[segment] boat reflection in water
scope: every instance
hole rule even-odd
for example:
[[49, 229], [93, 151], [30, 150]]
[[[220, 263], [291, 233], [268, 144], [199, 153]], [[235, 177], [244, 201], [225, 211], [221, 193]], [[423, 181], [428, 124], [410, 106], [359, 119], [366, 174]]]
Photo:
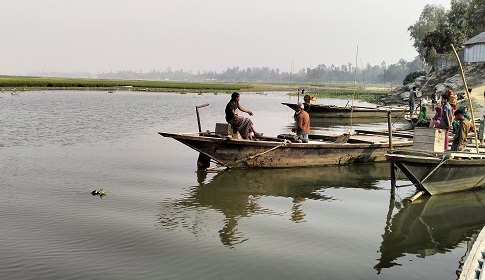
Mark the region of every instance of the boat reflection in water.
[[[207, 181], [207, 177], [212, 175], [205, 172], [198, 173], [198, 179], [199, 185], [191, 187], [184, 198], [162, 202], [159, 220], [162, 228], [173, 230], [182, 227], [195, 234], [215, 228], [220, 228], [219, 233], [220, 239], [224, 246], [232, 247], [249, 239], [244, 233], [238, 230], [238, 222], [244, 218], [262, 214], [286, 217], [293, 222], [298, 223], [305, 221], [305, 214], [302, 209], [302, 203], [307, 200], [330, 201], [334, 198], [325, 194], [325, 189], [332, 188], [350, 188], [379, 189], [376, 184], [380, 180], [389, 180], [389, 163], [375, 163], [373, 164], [324, 167], [280, 169], [253, 169], [227, 170], [217, 174]], [[261, 201], [266, 197], [280, 197], [292, 199], [291, 209], [277, 210], [264, 208]], [[223, 226], [219, 221], [214, 221], [214, 210], [223, 215]], [[194, 211], [194, 215], [186, 215], [189, 210]]]
[[468, 241], [484, 227], [485, 221], [485, 191], [481, 190], [422, 197], [411, 204], [407, 204], [394, 215], [389, 214], [380, 249], [381, 256], [374, 268], [379, 272], [384, 268], [388, 268], [401, 264], [396, 260], [406, 254], [413, 254], [423, 258], [439, 253], [445, 253], [457, 247], [460, 243]]

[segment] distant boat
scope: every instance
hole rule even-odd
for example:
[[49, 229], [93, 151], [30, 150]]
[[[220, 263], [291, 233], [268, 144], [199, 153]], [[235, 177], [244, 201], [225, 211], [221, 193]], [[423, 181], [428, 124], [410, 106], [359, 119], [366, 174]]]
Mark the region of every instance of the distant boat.
[[[378, 106], [374, 107], [356, 106], [340, 106], [330, 105], [312, 104], [304, 103], [304, 110], [307, 111], [310, 117], [321, 118], [356, 118], [367, 118], [376, 119], [383, 118], [381, 119], [387, 118], [387, 112], [390, 111], [392, 117], [397, 117], [405, 113], [407, 107], [403, 106]], [[281, 103], [294, 110], [297, 108], [297, 103]]]

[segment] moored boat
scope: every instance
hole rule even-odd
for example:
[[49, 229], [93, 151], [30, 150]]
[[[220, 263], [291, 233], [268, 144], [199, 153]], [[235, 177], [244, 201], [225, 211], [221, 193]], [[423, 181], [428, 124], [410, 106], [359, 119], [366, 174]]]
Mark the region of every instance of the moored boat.
[[[383, 119], [387, 118], [389, 111], [392, 117], [397, 117], [403, 115], [406, 111], [406, 106], [378, 106], [374, 107], [356, 106], [338, 106], [332, 105], [312, 104], [304, 103], [304, 110], [308, 112], [311, 117], [330, 118], [351, 118], [378, 119]], [[294, 110], [296, 109], [297, 105], [296, 103], [281, 103]]]
[[395, 150], [385, 156], [397, 166], [416, 187], [419, 191], [423, 191], [431, 195], [468, 190], [485, 186], [485, 153], [482, 148], [478, 153], [464, 152], [439, 152], [415, 150]]
[[[386, 161], [385, 155], [389, 149], [389, 137], [384, 133], [376, 133], [360, 131], [351, 134], [333, 135], [310, 135], [308, 143], [293, 142], [283, 138], [273, 137], [262, 137], [258, 141], [244, 140], [218, 134], [211, 132], [190, 134], [158, 133], [163, 136], [172, 138], [188, 146], [215, 161], [218, 165], [230, 168], [271, 168], [294, 167], [322, 166], [343, 165], [357, 163]], [[412, 146], [412, 140], [408, 134], [399, 136], [394, 136], [392, 141], [393, 147], [408, 148]]]

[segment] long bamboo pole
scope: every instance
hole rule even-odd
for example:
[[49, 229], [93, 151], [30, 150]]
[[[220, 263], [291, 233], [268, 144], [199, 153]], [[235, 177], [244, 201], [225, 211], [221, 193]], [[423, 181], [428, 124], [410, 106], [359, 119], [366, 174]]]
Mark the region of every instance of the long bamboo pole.
[[474, 130], [475, 143], [476, 147], [476, 152], [479, 153], [479, 147], [477, 133], [475, 124], [475, 120], [471, 100], [469, 93], [468, 88], [466, 81], [465, 76], [461, 62], [454, 46], [451, 43], [451, 46], [455, 55], [457, 61], [461, 72], [461, 76], [464, 84], [465, 90], [465, 92], [467, 96], [469, 107], [471, 114], [472, 123]]
[[350, 130], [352, 130], [352, 119], [353, 115], [354, 101], [356, 93], [356, 87], [357, 71], [358, 67], [357, 63], [358, 55], [358, 47], [357, 45], [356, 56], [356, 64], [354, 74], [354, 92], [352, 98], [351, 108], [350, 117]]

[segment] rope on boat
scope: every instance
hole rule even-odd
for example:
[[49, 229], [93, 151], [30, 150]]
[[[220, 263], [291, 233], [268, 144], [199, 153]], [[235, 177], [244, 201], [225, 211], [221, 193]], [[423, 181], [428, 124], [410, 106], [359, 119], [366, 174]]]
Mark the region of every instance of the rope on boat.
[[284, 146], [292, 142], [286, 139], [285, 139], [282, 144], [279, 145], [271, 148], [271, 149], [268, 150], [254, 155], [248, 157], [244, 159], [237, 160], [235, 161], [236, 163], [252, 159], [256, 157], [258, 157], [272, 151]]
[[442, 165], [447, 162], [450, 158], [446, 158], [446, 155], [443, 155], [441, 161], [431, 172], [427, 174], [425, 178], [417, 183], [413, 183], [399, 186], [395, 186], [398, 188], [410, 186], [415, 186], [422, 185], [422, 183], [426, 180]]
[[446, 158], [444, 154], [441, 161], [429, 174], [428, 172], [428, 174], [424, 179], [419, 182], [419, 184], [423, 185], [421, 184], [430, 177], [439, 167], [449, 160], [449, 158]]
[[[237, 160], [234, 162], [237, 163], [249, 160], [260, 156], [277, 149], [284, 146], [292, 142], [286, 139], [285, 139], [282, 144], [279, 145], [271, 148], [270, 149], [254, 155], [248, 157], [243, 159]], [[222, 164], [215, 164], [217, 165], [207, 168], [206, 167], [206, 171], [210, 171], [216, 168], [222, 167], [226, 165]]]

